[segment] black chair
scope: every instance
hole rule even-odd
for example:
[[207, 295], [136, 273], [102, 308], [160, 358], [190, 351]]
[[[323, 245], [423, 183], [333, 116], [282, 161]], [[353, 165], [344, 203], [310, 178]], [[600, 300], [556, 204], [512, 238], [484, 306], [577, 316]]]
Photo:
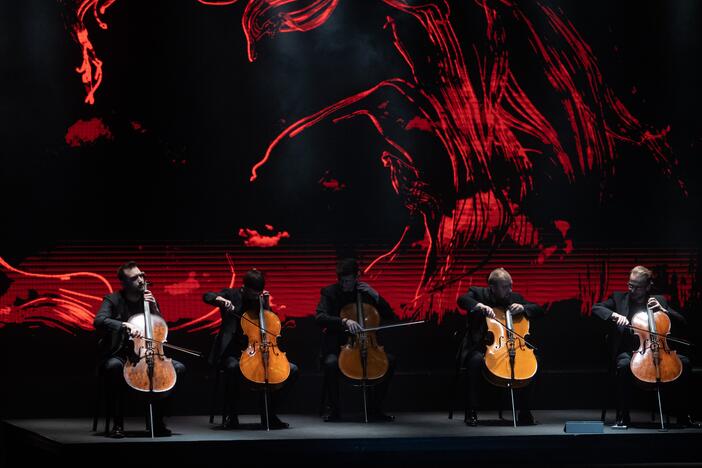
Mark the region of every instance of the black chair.
[[[463, 365], [462, 352], [463, 337], [468, 330], [454, 333], [454, 339], [458, 338], [458, 349], [455, 362], [454, 375], [449, 388], [448, 402], [449, 406], [448, 411], [448, 419], [453, 419], [454, 409], [454, 405], [461, 382], [461, 376], [465, 380], [467, 377], [467, 368]], [[464, 419], [468, 420], [468, 405], [464, 398]], [[498, 409], [498, 418], [503, 421], [503, 411], [501, 405]]]
[[[607, 352], [606, 358], [607, 366], [604, 389], [602, 391], [602, 399], [601, 416], [600, 420], [604, 423], [606, 421], [606, 417], [612, 398], [611, 400], [612, 389], [616, 388], [617, 383], [616, 378], [616, 366], [613, 358], [611, 357], [615, 355], [615, 350], [613, 350], [613, 340], [611, 340], [611, 335], [608, 333], [604, 335], [604, 341], [605, 349]], [[657, 400], [651, 410], [651, 422], [655, 421], [657, 410]], [[666, 426], [669, 425], [669, 415], [664, 411], [664, 417], [666, 420]], [[619, 416], [620, 409], [616, 408], [616, 414], [615, 418]]]
[[[461, 376], [466, 376], [467, 370], [464, 366], [457, 365], [454, 374], [450, 387], [448, 399], [449, 404], [448, 413], [448, 419], [453, 419], [454, 409], [454, 403], [456, 399], [457, 394], [461, 378]], [[464, 419], [468, 419], [468, 405], [464, 402]]]
[[102, 406], [104, 409], [105, 424], [104, 433], [105, 435], [109, 433], [112, 416], [112, 409], [110, 400], [108, 397], [106, 389], [106, 378], [102, 369], [98, 369], [96, 372], [96, 387], [93, 411], [92, 432], [97, 432], [98, 425], [101, 411], [100, 410]]
[[230, 402], [228, 401], [227, 397], [229, 393], [229, 387], [230, 383], [223, 369], [216, 368], [213, 373], [213, 378], [214, 382], [212, 388], [211, 399], [211, 403], [209, 415], [209, 422], [213, 425], [215, 416], [218, 396], [219, 396], [219, 389], [222, 379], [224, 380], [224, 384], [220, 414], [221, 414], [221, 423], [224, 424], [226, 416], [228, 412]]

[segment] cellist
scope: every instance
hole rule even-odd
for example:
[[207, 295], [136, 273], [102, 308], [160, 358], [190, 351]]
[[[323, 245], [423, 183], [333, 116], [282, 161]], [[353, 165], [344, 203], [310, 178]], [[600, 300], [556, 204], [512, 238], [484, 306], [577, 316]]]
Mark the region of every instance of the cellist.
[[[458, 298], [457, 302], [459, 307], [467, 312], [466, 323], [467, 329], [457, 354], [457, 365], [467, 369], [467, 407], [465, 423], [469, 426], [477, 426], [478, 422], [477, 410], [479, 403], [479, 388], [483, 373], [487, 336], [487, 328], [486, 317], [496, 318], [493, 307], [502, 307], [509, 310], [513, 317], [524, 313], [529, 320], [543, 314], [543, 310], [539, 305], [528, 302], [519, 294], [512, 290], [513, 282], [510, 274], [503, 268], [497, 268], [488, 275], [488, 287], [470, 287], [469, 291]], [[517, 425], [534, 425], [536, 422], [530, 410], [532, 384], [517, 391], [519, 414], [517, 421]]]
[[[629, 322], [636, 313], [646, 311], [647, 307], [656, 312], [663, 312], [673, 319], [673, 325], [684, 327], [687, 321], [681, 314], [670, 307], [663, 296], [650, 294], [653, 283], [653, 272], [644, 266], [635, 266], [630, 272], [628, 282], [628, 292], [615, 292], [605, 301], [595, 304], [592, 309], [592, 315], [610, 323], [612, 328], [608, 345], [614, 365], [616, 380], [617, 413], [615, 427], [626, 428], [630, 423], [629, 402], [633, 388], [632, 383], [634, 379], [630, 367], [634, 345], [634, 335]], [[683, 366], [682, 374], [672, 385], [680, 397], [673, 400], [677, 402], [677, 420], [679, 425], [685, 427], [701, 427], [693, 419], [690, 412], [692, 401], [691, 376], [691, 366], [689, 358], [677, 353]]]
[[[361, 332], [361, 326], [356, 320], [340, 318], [340, 312], [343, 307], [356, 302], [357, 292], [361, 293], [361, 301], [376, 307], [381, 318], [385, 321], [394, 321], [398, 319], [388, 302], [367, 283], [359, 281], [359, 266], [356, 258], [345, 258], [338, 261], [336, 268], [337, 282], [321, 289], [321, 294], [315, 317], [316, 323], [323, 329], [322, 346], [320, 357], [324, 378], [324, 392], [327, 398], [323, 418], [325, 422], [337, 421], [341, 419], [341, 411], [339, 397], [339, 381], [340, 371], [338, 361], [341, 347], [346, 343], [348, 334]], [[389, 367], [385, 375], [372, 389], [368, 419], [375, 421], [393, 421], [394, 417], [383, 412], [381, 405], [387, 393], [389, 383], [394, 373], [395, 358], [387, 353]]]
[[[237, 402], [238, 404], [240, 385], [245, 382], [239, 366], [239, 362], [242, 351], [247, 346], [246, 339], [242, 332], [241, 326], [242, 314], [248, 311], [259, 311], [259, 299], [265, 290], [265, 278], [263, 272], [253, 269], [246, 272], [243, 279], [243, 285], [238, 288], [225, 288], [218, 292], [208, 292], [203, 295], [203, 302], [219, 307], [221, 314], [221, 325], [209, 356], [209, 363], [217, 369], [223, 370], [229, 382], [229, 394], [224, 397], [228, 400], [228, 413], [225, 417], [223, 425], [225, 429], [235, 429], [239, 427]], [[289, 424], [282, 421], [276, 414], [276, 410], [282, 398], [288, 393], [298, 376], [298, 367], [290, 361], [290, 375], [284, 383], [272, 393], [268, 422], [271, 429], [283, 429], [288, 428]], [[266, 426], [263, 398], [263, 392], [261, 392], [261, 424]], [[266, 303], [265, 308], [270, 310], [270, 305]]]
[[[99, 355], [98, 371], [104, 375], [106, 386], [106, 394], [113, 418], [113, 426], [107, 436], [113, 438], [124, 438], [124, 398], [127, 388], [123, 374], [124, 365], [128, 358], [133, 357], [134, 349], [129, 337], [143, 337], [143, 331], [126, 321], [133, 315], [144, 313], [144, 301], [148, 301], [153, 315], [161, 315], [158, 305], [153, 295], [147, 288], [144, 274], [135, 261], [129, 261], [118, 268], [117, 274], [122, 286], [121, 290], [105, 296], [93, 323], [95, 329], [100, 334], [98, 355]], [[168, 403], [168, 396], [154, 401], [154, 436], [170, 436], [171, 432], [164, 422], [164, 416]], [[185, 365], [173, 359], [172, 362], [178, 376], [185, 371]]]

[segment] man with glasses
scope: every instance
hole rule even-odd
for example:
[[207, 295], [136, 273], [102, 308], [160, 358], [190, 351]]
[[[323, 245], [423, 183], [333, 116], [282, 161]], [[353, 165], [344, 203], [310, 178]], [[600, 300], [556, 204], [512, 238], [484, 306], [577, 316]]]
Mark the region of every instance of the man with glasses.
[[[481, 374], [484, 367], [484, 363], [487, 334], [487, 326], [486, 317], [496, 319], [493, 308], [498, 306], [510, 311], [513, 317], [524, 313], [529, 320], [543, 314], [543, 310], [539, 305], [528, 302], [519, 294], [512, 290], [513, 282], [510, 274], [503, 268], [497, 268], [488, 275], [488, 287], [471, 287], [467, 293], [459, 297], [457, 302], [459, 307], [467, 312], [466, 322], [467, 329], [457, 355], [458, 365], [467, 369], [467, 399], [465, 424], [472, 427], [477, 426], [478, 422], [477, 412]], [[516, 390], [519, 412], [517, 420], [518, 425], [534, 425], [536, 422], [530, 410], [532, 385]]]
[[[147, 288], [144, 271], [142, 272], [136, 262], [130, 261], [119, 267], [117, 274], [123, 288], [119, 291], [106, 295], [94, 319], [94, 327], [100, 334], [98, 356], [98, 371], [104, 376], [106, 384], [106, 395], [113, 419], [113, 426], [107, 437], [124, 438], [124, 398], [127, 388], [123, 375], [124, 365], [127, 359], [135, 358], [133, 344], [128, 337], [143, 337], [143, 331], [127, 321], [132, 315], [144, 313], [144, 301], [149, 301], [151, 314], [161, 315], [158, 305], [153, 295]], [[155, 436], [170, 436], [171, 432], [163, 420], [168, 404], [168, 395], [164, 395], [153, 402]], [[179, 375], [185, 371], [185, 365], [172, 359], [173, 366]]]
[[[662, 312], [668, 314], [672, 320], [673, 329], [685, 326], [686, 320], [681, 314], [671, 308], [663, 296], [650, 294], [653, 276], [652, 271], [643, 266], [636, 266], [630, 271], [628, 283], [628, 292], [615, 292], [606, 301], [595, 304], [592, 309], [592, 315], [609, 322], [612, 326], [609, 336], [609, 345], [615, 367], [616, 379], [617, 414], [614, 428], [626, 428], [631, 422], [629, 409], [633, 388], [632, 383], [634, 379], [630, 369], [632, 351], [637, 348], [633, 331], [630, 327], [630, 321], [637, 312], [646, 312], [648, 307], [654, 312]], [[691, 365], [688, 357], [678, 354], [683, 366], [682, 375], [672, 383], [672, 390], [680, 397], [669, 400], [677, 402], [677, 416], [678, 424], [683, 427], [699, 427], [690, 414], [692, 393], [691, 384]]]
[[[215, 368], [223, 370], [228, 381], [229, 392], [226, 396], [228, 404], [228, 413], [225, 417], [223, 428], [228, 429], [235, 429], [239, 427], [238, 413], [239, 387], [244, 379], [239, 366], [239, 360], [243, 349], [247, 347], [246, 338], [243, 333], [240, 324], [242, 314], [247, 311], [255, 311], [257, 316], [260, 306], [259, 299], [264, 292], [265, 280], [263, 273], [253, 268], [244, 275], [242, 288], [224, 288], [219, 293], [209, 292], [204, 294], [203, 301], [208, 304], [219, 307], [222, 320], [220, 330], [216, 337], [208, 360]], [[290, 361], [290, 374], [287, 380], [275, 388], [271, 395], [268, 420], [270, 429], [283, 429], [288, 428], [289, 424], [282, 421], [276, 414], [280, 401], [296, 381], [298, 374], [297, 366]], [[261, 402], [260, 406], [261, 424], [265, 427], [264, 393], [261, 391]], [[264, 308], [271, 310], [266, 294]]]

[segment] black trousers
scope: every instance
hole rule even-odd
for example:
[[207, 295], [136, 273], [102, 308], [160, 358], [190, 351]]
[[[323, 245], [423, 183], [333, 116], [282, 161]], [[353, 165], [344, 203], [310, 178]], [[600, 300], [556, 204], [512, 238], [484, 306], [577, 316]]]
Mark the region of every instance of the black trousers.
[[[113, 416], [114, 425], [124, 426], [124, 401], [126, 393], [129, 388], [124, 379], [123, 371], [126, 358], [119, 356], [114, 356], [107, 359], [102, 366], [101, 370], [105, 378], [106, 384], [106, 396], [111, 407], [111, 412]], [[153, 405], [154, 419], [156, 426], [163, 425], [163, 418], [168, 415], [170, 408], [170, 402], [174, 394], [175, 388], [165, 394], [160, 395], [152, 401]], [[173, 359], [172, 361], [174, 368], [178, 376], [183, 375], [186, 369], [182, 363]]]
[[[229, 356], [222, 359], [219, 366], [220, 369], [224, 370], [227, 380], [227, 386], [228, 392], [226, 396], [228, 404], [227, 407], [228, 416], [235, 417], [238, 415], [238, 405], [241, 385], [255, 386], [256, 385], [246, 380], [241, 372], [239, 364], [239, 359], [233, 356]], [[291, 389], [295, 383], [299, 375], [298, 368], [294, 363], [290, 362], [290, 374], [284, 383], [275, 386], [271, 386], [270, 398], [269, 415], [273, 416], [276, 415], [281, 402], [285, 400]], [[260, 411], [263, 417], [264, 409], [264, 397], [265, 393], [261, 390], [260, 395]]]
[[[468, 411], [475, 411], [480, 408], [480, 387], [485, 379], [483, 373], [485, 369], [484, 358], [484, 353], [480, 350], [474, 350], [467, 353], [463, 361], [463, 366], [466, 370], [466, 376], [467, 380], [466, 387], [466, 406]], [[533, 394], [534, 382], [538, 376], [538, 371], [530, 383], [523, 387], [515, 390], [515, 405], [517, 410], [522, 411], [530, 411]]]
[[[684, 415], [690, 413], [692, 408], [692, 394], [691, 363], [689, 358], [683, 355], [677, 354], [683, 366], [682, 373], [675, 381], [668, 383], [662, 384], [661, 388], [662, 394], [662, 401], [664, 412], [667, 408], [679, 415]], [[615, 362], [616, 381], [617, 409], [619, 413], [627, 413], [630, 408], [630, 403], [631, 395], [635, 387], [634, 383], [638, 382], [633, 375], [630, 369], [630, 365], [632, 354], [631, 352], [622, 352], [617, 355]]]
[[[327, 400], [328, 409], [332, 412], [337, 413], [341, 411], [339, 392], [339, 379], [341, 374], [338, 363], [338, 354], [325, 354], [321, 359], [324, 380], [323, 385]], [[383, 402], [387, 394], [390, 382], [394, 374], [396, 361], [395, 356], [386, 353], [389, 365], [386, 375], [378, 382], [374, 385], [370, 387], [370, 412], [377, 412], [381, 410]]]

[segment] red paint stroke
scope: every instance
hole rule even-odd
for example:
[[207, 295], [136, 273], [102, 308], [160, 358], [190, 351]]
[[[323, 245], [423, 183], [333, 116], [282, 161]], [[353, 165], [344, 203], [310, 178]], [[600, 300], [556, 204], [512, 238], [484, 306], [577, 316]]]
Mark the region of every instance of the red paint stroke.
[[411, 226], [406, 226], [399, 240], [393, 248], [389, 251], [375, 258], [363, 271], [364, 274], [368, 273], [376, 264], [385, 258], [393, 255], [400, 247], [405, 236], [409, 230]]
[[[219, 311], [219, 307], [213, 307], [207, 312], [200, 316], [173, 327], [170, 329], [174, 331], [181, 330], [187, 330], [192, 333], [198, 331], [205, 330], [216, 331], [221, 323], [221, 317], [218, 317]], [[225, 254], [225, 256], [231, 276], [227, 288], [233, 288], [236, 280], [236, 273], [233, 260], [229, 254]]]
[[147, 132], [146, 128], [143, 125], [143, 124], [137, 121], [130, 121], [130, 124], [132, 128], [135, 132], [140, 133], [142, 134]]
[[407, 130], [417, 129], [423, 131], [428, 132], [432, 132], [432, 126], [431, 122], [419, 116], [415, 116], [408, 122], [405, 128]]
[[81, 0], [77, 2], [75, 7], [71, 9], [71, 13], [68, 26], [72, 34], [73, 39], [81, 48], [82, 62], [80, 66], [75, 69], [80, 76], [86, 92], [86, 96], [84, 102], [92, 105], [95, 101], [95, 94], [103, 79], [102, 62], [99, 58], [90, 39], [88, 29], [86, 22], [86, 16], [90, 11], [98, 27], [104, 30], [108, 28], [107, 23], [102, 18], [106, 11], [116, 0]]
[[[112, 293], [113, 289], [104, 274], [87, 271], [53, 274], [35, 272], [37, 268], [25, 269], [16, 268], [0, 257], [0, 269], [11, 281], [10, 287], [0, 298], [0, 327], [10, 324], [23, 324], [53, 328], [74, 335], [80, 330], [93, 331], [93, 320], [105, 294]], [[201, 298], [206, 288], [219, 289], [221, 285], [202, 284], [195, 279], [197, 272], [192, 270], [185, 281], [160, 286], [156, 283], [152, 288], [158, 299], [165, 317], [180, 315], [188, 320], [171, 329], [181, 329], [185, 328], [215, 330], [220, 317], [212, 318], [217, 308], [201, 313], [203, 306]], [[93, 255], [77, 257], [70, 261], [53, 264], [50, 269], [69, 269], [80, 263], [86, 266], [95, 265], [99, 262]], [[112, 258], [110, 249], [97, 255], [108, 259], [107, 271], [112, 271], [115, 265], [131, 254], [122, 253], [119, 260]], [[161, 278], [169, 276], [168, 267], [160, 269], [162, 262], [157, 262], [157, 266], [151, 265], [148, 269], [154, 273], [150, 276]], [[232, 288], [235, 277], [231, 258], [227, 255], [231, 273], [228, 283]], [[48, 270], [44, 254], [40, 262], [42, 270]], [[211, 282], [212, 273], [199, 275]], [[192, 267], [202, 267], [196, 262]], [[213, 272], [218, 273], [213, 265]]]
[[[541, 246], [539, 230], [520, 209], [526, 196], [534, 190], [533, 162], [538, 159], [546, 160], [571, 182], [586, 174], [597, 173], [605, 177], [611, 173], [617, 154], [615, 145], [620, 142], [641, 146], [658, 161], [665, 174], [672, 176], [675, 163], [666, 140], [668, 129], [656, 130], [641, 124], [605, 84], [592, 51], [571, 23], [553, 9], [540, 4], [536, 14], [527, 15], [513, 2], [478, 1], [474, 3], [486, 19], [487, 48], [473, 44], [474, 61], [468, 61], [453, 27], [448, 1], [429, 1], [417, 4], [401, 0], [382, 0], [388, 5], [413, 18], [425, 31], [427, 43], [435, 50], [430, 57], [417, 56], [401, 39], [401, 33], [392, 16], [387, 16], [384, 28], [390, 31], [393, 45], [408, 68], [411, 80], [398, 77], [385, 79], [376, 85], [345, 98], [293, 123], [274, 138], [259, 161], [252, 168], [250, 180], [254, 182], [279, 145], [313, 126], [329, 121], [335, 124], [347, 119], [364, 116], [391, 149], [380, 156], [393, 189], [403, 200], [408, 211], [421, 218], [426, 230], [424, 238], [427, 255], [420, 286], [430, 290], [452, 275], [457, 266], [455, 252], [483, 240], [498, 245], [509, 239], [518, 245], [540, 248], [542, 263], [559, 250], [552, 245]], [[433, 135], [444, 151], [433, 157], [447, 158], [452, 172], [453, 194], [443, 200], [436, 199], [434, 188], [424, 178], [420, 163], [428, 156], [411, 154], [381, 120], [404, 122], [399, 112], [408, 105], [414, 109], [414, 116], [404, 129], [418, 128]], [[544, 81], [558, 99], [570, 129], [556, 132], [555, 119], [541, 110], [537, 101], [522, 88], [517, 72], [511, 68], [510, 53], [513, 43], [527, 40], [535, 60], [542, 64]], [[509, 176], [494, 174], [491, 168], [498, 160]], [[453, 215], [446, 215], [442, 208], [448, 202], [455, 206]], [[569, 253], [573, 250], [572, 242], [565, 238], [563, 251]], [[514, 20], [518, 24], [507, 31], [504, 23]], [[433, 64], [433, 68], [416, 68], [419, 62]], [[533, 27], [538, 19], [540, 29]], [[383, 110], [382, 116], [373, 112]]]
[[188, 273], [188, 277], [186, 280], [165, 286], [165, 290], [167, 294], [174, 295], [183, 295], [191, 293], [198, 290], [200, 288], [200, 284], [196, 278], [197, 274], [194, 270]]
[[0, 257], [0, 267], [10, 277], [15, 276], [19, 278], [13, 282], [13, 286], [21, 288], [38, 280], [49, 281], [57, 281], [63, 284], [70, 283], [98, 285], [97, 290], [99, 291], [97, 295], [78, 292], [62, 287], [55, 287], [48, 291], [42, 292], [30, 287], [26, 287], [25, 296], [30, 297], [29, 291], [35, 291], [35, 298], [26, 301], [7, 300], [7, 292], [0, 300], [0, 308], [7, 311], [4, 315], [3, 323], [34, 323], [58, 329], [73, 334], [79, 329], [87, 330], [92, 329], [92, 324], [95, 314], [94, 310], [101, 301], [100, 294], [106, 294], [112, 292], [112, 287], [103, 275], [87, 271], [79, 271], [71, 273], [53, 274], [35, 273], [16, 268]]
[[[251, 63], [256, 59], [255, 44], [265, 37], [273, 37], [279, 33], [306, 32], [314, 29], [324, 24], [332, 13], [338, 4], [340, 0], [250, 0], [245, 7], [242, 19], [242, 27], [246, 38], [248, 59]], [[198, 0], [201, 4], [209, 6], [221, 6], [234, 4], [237, 0], [226, 0], [221, 2], [204, 0]], [[293, 9], [288, 8], [294, 4]]]
[[113, 136], [110, 130], [100, 118], [92, 118], [88, 120], [79, 120], [69, 127], [66, 133], [65, 140], [68, 145], [72, 147], [78, 147], [88, 143], [93, 143], [102, 138], [108, 139], [112, 139]]
[[247, 228], [240, 228], [239, 233], [240, 237], [244, 238], [244, 246], [251, 247], [269, 248], [279, 245], [280, 241], [285, 238], [290, 238], [288, 231], [281, 231], [274, 235], [264, 235], [253, 229]]
[[573, 240], [568, 238], [568, 233], [570, 229], [570, 223], [566, 221], [562, 220], [555, 220], [554, 223], [555, 226], [560, 233], [562, 237], [564, 245], [562, 250], [566, 255], [572, 253], [574, 249]]
[[347, 188], [345, 183], [341, 182], [337, 178], [332, 177], [331, 172], [327, 170], [322, 177], [318, 182], [324, 189], [334, 192], [338, 192]]
[[555, 226], [561, 234], [563, 238], [566, 238], [568, 232], [570, 228], [570, 224], [568, 221], [562, 220], [555, 220], [554, 223]]

